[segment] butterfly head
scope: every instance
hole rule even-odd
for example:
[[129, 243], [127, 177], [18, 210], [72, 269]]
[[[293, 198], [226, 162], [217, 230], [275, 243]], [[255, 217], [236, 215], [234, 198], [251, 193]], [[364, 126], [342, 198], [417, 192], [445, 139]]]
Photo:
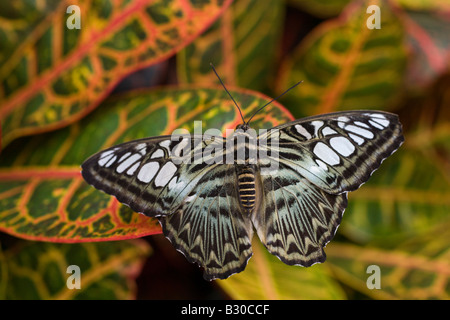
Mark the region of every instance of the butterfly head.
[[250, 127], [248, 123], [245, 123], [237, 125], [236, 130], [241, 130], [245, 132], [250, 129]]

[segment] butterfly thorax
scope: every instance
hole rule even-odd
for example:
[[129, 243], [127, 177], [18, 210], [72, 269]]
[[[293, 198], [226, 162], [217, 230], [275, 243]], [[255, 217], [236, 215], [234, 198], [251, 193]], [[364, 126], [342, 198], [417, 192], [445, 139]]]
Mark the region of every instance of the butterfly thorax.
[[252, 129], [246, 125], [238, 125], [235, 131], [231, 137], [227, 142], [232, 144], [227, 146], [234, 149], [234, 160], [235, 164], [242, 165], [255, 164], [257, 161], [257, 144], [258, 140], [256, 130]]

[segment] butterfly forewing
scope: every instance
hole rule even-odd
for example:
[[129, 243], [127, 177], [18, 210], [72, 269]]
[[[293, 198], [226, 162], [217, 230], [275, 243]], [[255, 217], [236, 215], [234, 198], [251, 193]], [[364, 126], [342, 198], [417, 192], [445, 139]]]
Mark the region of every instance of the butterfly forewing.
[[278, 155], [280, 163], [292, 168], [318, 187], [329, 193], [338, 193], [356, 190], [362, 184], [367, 181], [372, 173], [380, 166], [381, 162], [396, 150], [403, 142], [402, 128], [397, 116], [390, 113], [375, 111], [348, 111], [317, 116], [299, 120], [274, 128], [258, 138], [268, 140], [277, 138], [279, 146]]
[[203, 155], [205, 149], [213, 143], [223, 146], [222, 137], [215, 137], [215, 140], [186, 135], [176, 137], [164, 136], [132, 141], [118, 145], [95, 154], [82, 164], [82, 174], [85, 180], [96, 188], [116, 197], [119, 201], [129, 206], [135, 211], [146, 214], [151, 217], [170, 214], [176, 210], [197, 184], [203, 175], [215, 168], [209, 158], [198, 159], [197, 155]]

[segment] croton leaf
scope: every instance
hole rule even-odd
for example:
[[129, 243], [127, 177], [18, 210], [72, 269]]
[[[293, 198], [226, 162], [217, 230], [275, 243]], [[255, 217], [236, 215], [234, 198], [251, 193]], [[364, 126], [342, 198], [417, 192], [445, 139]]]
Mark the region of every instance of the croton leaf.
[[135, 279], [139, 274], [146, 257], [150, 254], [150, 248], [144, 240], [133, 240], [103, 243], [61, 244], [38, 242], [19, 241], [16, 245], [3, 252], [3, 264], [0, 256], [0, 274], [2, 278], [0, 289], [4, 288], [3, 295], [0, 290], [0, 298], [5, 299], [105, 299], [133, 299], [136, 295], [136, 286]]
[[[435, 8], [435, 11], [416, 12], [412, 11], [404, 12], [403, 19], [406, 28], [408, 40], [411, 45], [413, 53], [411, 56], [408, 72], [408, 80], [406, 84], [410, 90], [416, 90], [428, 86], [439, 76], [447, 72], [450, 65], [450, 38], [448, 35], [450, 32], [450, 14], [442, 14], [443, 8]], [[448, 9], [450, 13], [450, 3], [447, 3]]]
[[264, 1], [252, 0], [241, 0], [234, 2], [210, 28], [193, 42], [177, 54], [177, 66], [178, 78], [185, 83], [213, 83], [218, 81], [214, 74], [210, 72], [210, 61], [214, 64], [218, 72], [226, 83], [237, 85], [255, 90], [262, 91], [272, 86], [275, 74], [277, 48], [280, 43], [281, 30], [283, 19], [283, 2], [278, 0], [268, 0]]
[[[3, 136], [1, 145], [5, 146], [17, 137], [62, 127], [84, 116], [99, 104], [109, 93], [121, 78], [134, 71], [165, 59], [189, 43], [214, 21], [225, 8], [230, 4], [231, 0], [192, 1], [174, 0], [90, 1], [86, 0], [68, 1], [7, 1], [2, 2], [0, 11], [3, 22], [0, 27], [0, 41], [2, 48], [0, 52], [0, 119]], [[71, 22], [79, 12], [74, 7], [79, 8], [80, 28], [72, 28]]]
[[234, 299], [258, 299], [269, 300], [292, 299], [345, 299], [345, 294], [339, 285], [330, 275], [329, 270], [325, 264], [317, 264], [309, 268], [297, 266], [289, 266], [283, 263], [277, 258], [269, 253], [255, 236], [252, 246], [253, 250], [253, 255], [248, 264], [244, 272], [235, 275], [225, 280], [218, 280], [216, 281], [225, 291], [228, 295]]
[[450, 3], [446, 0], [394, 0], [392, 1], [404, 8], [409, 10], [426, 11], [434, 11], [438, 10], [442, 12], [449, 11], [450, 11]]
[[[82, 120], [62, 129], [49, 133], [18, 139], [5, 149], [0, 160], [0, 229], [10, 234], [27, 239], [68, 242], [113, 240], [135, 238], [161, 232], [156, 220], [133, 212], [126, 206], [120, 205], [115, 198], [95, 189], [83, 181], [80, 172], [80, 165], [89, 156], [107, 147], [129, 140], [172, 133], [175, 129], [184, 128], [194, 133], [194, 120], [202, 120], [202, 127], [195, 127], [196, 130], [235, 128], [242, 121], [235, 106], [221, 86], [212, 88], [171, 88], [132, 92], [109, 98], [91, 114]], [[279, 104], [274, 102], [256, 116], [252, 122], [252, 128], [269, 128], [292, 119], [290, 113]], [[230, 88], [230, 91], [247, 116], [271, 99], [256, 92]]]
[[[424, 120], [431, 116], [433, 107], [430, 101], [424, 103], [427, 117], [421, 119], [421, 123], [405, 137], [405, 143], [398, 152], [384, 162], [382, 166], [364, 186], [349, 195], [349, 205], [346, 211], [346, 217], [341, 230], [347, 236], [358, 242], [377, 241], [383, 243], [390, 243], [406, 237], [424, 232], [440, 224], [450, 220], [450, 174], [448, 158], [450, 151], [450, 124], [445, 115], [448, 109], [442, 97], [442, 112], [434, 110], [438, 117], [437, 122], [433, 121], [432, 125], [428, 124]], [[418, 116], [417, 109], [413, 109], [411, 115]]]
[[[450, 225], [447, 221], [431, 232], [396, 244], [394, 248], [386, 249], [369, 246], [361, 246], [350, 244], [332, 243], [327, 250], [329, 264], [338, 280], [370, 297], [377, 299], [441, 299], [448, 300], [450, 296], [450, 246]], [[375, 266], [379, 268], [379, 289], [370, 289], [367, 285], [368, 280], [372, 284], [376, 283], [375, 279], [368, 279], [372, 275], [376, 277], [376, 268], [367, 270], [369, 266]]]
[[[295, 116], [325, 113], [335, 110], [356, 109], [385, 109], [392, 105], [399, 96], [406, 63], [406, 52], [404, 44], [404, 31], [398, 15], [392, 10], [387, 2], [381, 0], [377, 1], [356, 1], [346, 8], [339, 18], [328, 20], [317, 27], [303, 40], [290, 58], [286, 59], [281, 71], [278, 91], [282, 92], [292, 83], [304, 80], [302, 85], [285, 99], [295, 100], [285, 105], [298, 105]], [[372, 16], [366, 13], [368, 5], [378, 5], [381, 9], [380, 23], [381, 29], [371, 29], [367, 27], [367, 21]]]

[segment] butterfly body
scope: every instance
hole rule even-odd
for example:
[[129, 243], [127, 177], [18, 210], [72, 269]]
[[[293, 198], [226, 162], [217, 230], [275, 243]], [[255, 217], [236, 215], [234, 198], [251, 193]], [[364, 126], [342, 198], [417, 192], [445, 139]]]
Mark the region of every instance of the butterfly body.
[[83, 163], [82, 175], [89, 184], [114, 196], [137, 212], [159, 219], [164, 233], [178, 251], [182, 252], [190, 262], [195, 262], [204, 267], [204, 277], [209, 280], [226, 277], [243, 270], [252, 254], [251, 245], [254, 229], [267, 250], [286, 264], [308, 266], [325, 260], [324, 246], [334, 237], [347, 204], [347, 193], [360, 187], [380, 165], [391, 154], [403, 143], [402, 128], [397, 116], [387, 112], [364, 110], [332, 113], [296, 120], [257, 134], [248, 124], [239, 125], [230, 137], [182, 135], [176, 138], [165, 136], [130, 141], [99, 152]]
[[253, 165], [236, 165], [236, 170], [238, 181], [238, 191], [239, 195], [240, 203], [243, 209], [246, 213], [250, 213], [254, 210], [259, 192], [257, 192], [256, 175], [256, 167]]

